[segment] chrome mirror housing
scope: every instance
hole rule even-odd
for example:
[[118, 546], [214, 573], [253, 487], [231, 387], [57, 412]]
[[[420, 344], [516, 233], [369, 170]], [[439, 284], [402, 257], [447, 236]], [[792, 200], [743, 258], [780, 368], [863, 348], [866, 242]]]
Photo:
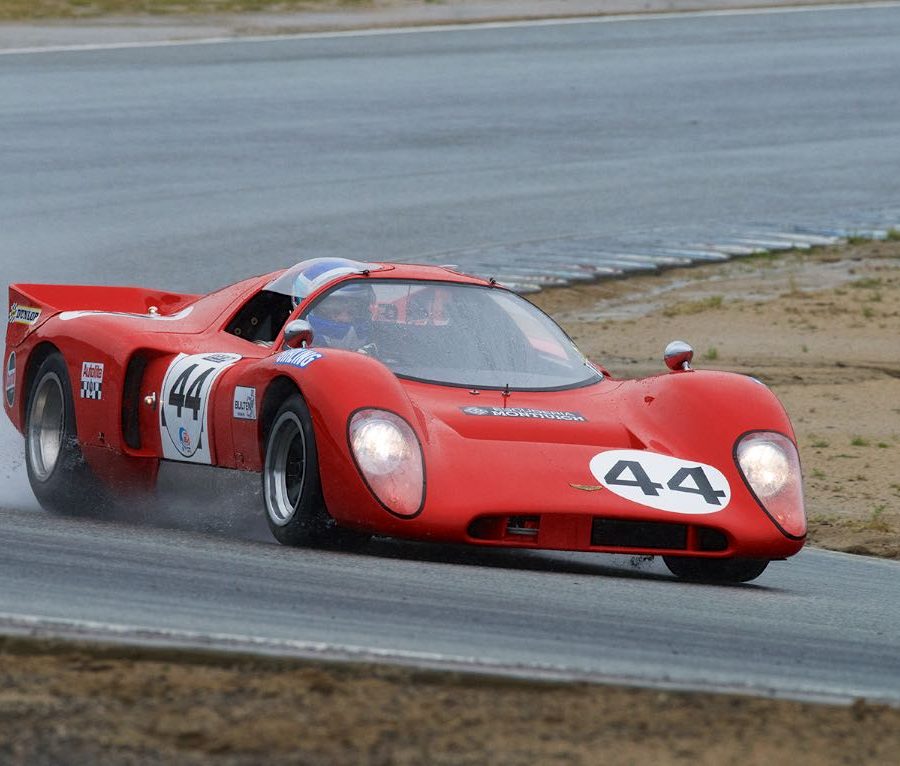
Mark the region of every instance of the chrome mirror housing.
[[300, 348], [305, 347], [311, 344], [313, 339], [313, 331], [309, 321], [298, 319], [292, 321], [287, 324], [284, 330], [284, 347], [289, 348]]
[[694, 353], [693, 349], [687, 342], [677, 340], [669, 343], [666, 347], [664, 353], [664, 361], [668, 368], [673, 371], [686, 370], [692, 370], [691, 363]]

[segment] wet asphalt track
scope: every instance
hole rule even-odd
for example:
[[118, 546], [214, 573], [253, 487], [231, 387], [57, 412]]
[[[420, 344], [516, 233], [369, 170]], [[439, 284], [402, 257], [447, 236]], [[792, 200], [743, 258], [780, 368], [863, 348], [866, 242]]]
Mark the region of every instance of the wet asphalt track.
[[[692, 19], [27, 56], [0, 57], [0, 268], [6, 281], [125, 282], [199, 291], [304, 257], [323, 254], [411, 258], [569, 236], [692, 238], [745, 223], [835, 222], [898, 203], [896, 170], [900, 165], [900, 9], [860, 10]], [[900, 565], [812, 551], [772, 567], [754, 586], [723, 588], [680, 584], [655, 565], [636, 570], [627, 560], [600, 557], [491, 553], [382, 542], [367, 556], [285, 550], [263, 541], [253, 487], [242, 478], [208, 476], [197, 486], [182, 469], [169, 470], [158, 524], [119, 525], [58, 519], [33, 510], [22, 478], [20, 441], [3, 422], [4, 512], [0, 517], [0, 612], [8, 629], [29, 629], [29, 618], [125, 625], [174, 633], [149, 639], [192, 641], [207, 633], [227, 634], [238, 647], [255, 637], [272, 651], [308, 653], [322, 649], [307, 642], [385, 651], [416, 660], [470, 658], [507, 668], [556, 666], [581, 675], [838, 698], [861, 696], [900, 701]]]

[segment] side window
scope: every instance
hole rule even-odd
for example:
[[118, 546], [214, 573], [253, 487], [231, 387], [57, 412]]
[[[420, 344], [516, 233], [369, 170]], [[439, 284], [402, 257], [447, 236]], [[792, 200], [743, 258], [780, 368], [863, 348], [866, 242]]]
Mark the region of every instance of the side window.
[[272, 343], [275, 339], [292, 311], [293, 307], [289, 296], [266, 290], [262, 290], [249, 299], [235, 315], [225, 328], [226, 332], [254, 343]]

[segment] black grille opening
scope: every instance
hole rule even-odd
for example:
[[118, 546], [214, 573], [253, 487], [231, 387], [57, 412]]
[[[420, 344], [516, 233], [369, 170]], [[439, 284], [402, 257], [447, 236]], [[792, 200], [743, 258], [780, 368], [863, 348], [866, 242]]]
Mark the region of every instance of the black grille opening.
[[697, 543], [701, 551], [722, 551], [728, 549], [728, 540], [725, 534], [719, 530], [711, 528], [701, 527], [697, 529]]
[[687, 546], [687, 525], [656, 522], [631, 521], [614, 519], [594, 518], [592, 526], [591, 545], [596, 546], [611, 547], [644, 548], [666, 550], [685, 550]]
[[142, 354], [136, 354], [130, 360], [127, 368], [123, 387], [122, 410], [122, 429], [124, 441], [129, 448], [137, 450], [141, 448], [140, 417], [141, 385], [147, 365], [147, 360]]

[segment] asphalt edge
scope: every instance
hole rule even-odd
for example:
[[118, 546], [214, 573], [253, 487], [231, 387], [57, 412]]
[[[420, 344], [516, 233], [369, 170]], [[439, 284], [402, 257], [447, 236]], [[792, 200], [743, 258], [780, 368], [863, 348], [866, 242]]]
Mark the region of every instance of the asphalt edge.
[[482, 683], [550, 687], [586, 685], [663, 692], [749, 698], [836, 707], [864, 704], [900, 710], [900, 700], [853, 694], [839, 694], [812, 689], [780, 690], [760, 685], [650, 679], [602, 673], [585, 673], [562, 666], [513, 665], [473, 658], [459, 658], [427, 653], [377, 650], [304, 641], [259, 639], [249, 636], [198, 633], [109, 625], [71, 620], [47, 620], [43, 618], [0, 614], [0, 654], [61, 654], [76, 651], [101, 657], [140, 661], [161, 661], [191, 665], [234, 666], [244, 663], [260, 663], [268, 666], [321, 667], [361, 678], [390, 669], [405, 677], [424, 675], [443, 683]]

